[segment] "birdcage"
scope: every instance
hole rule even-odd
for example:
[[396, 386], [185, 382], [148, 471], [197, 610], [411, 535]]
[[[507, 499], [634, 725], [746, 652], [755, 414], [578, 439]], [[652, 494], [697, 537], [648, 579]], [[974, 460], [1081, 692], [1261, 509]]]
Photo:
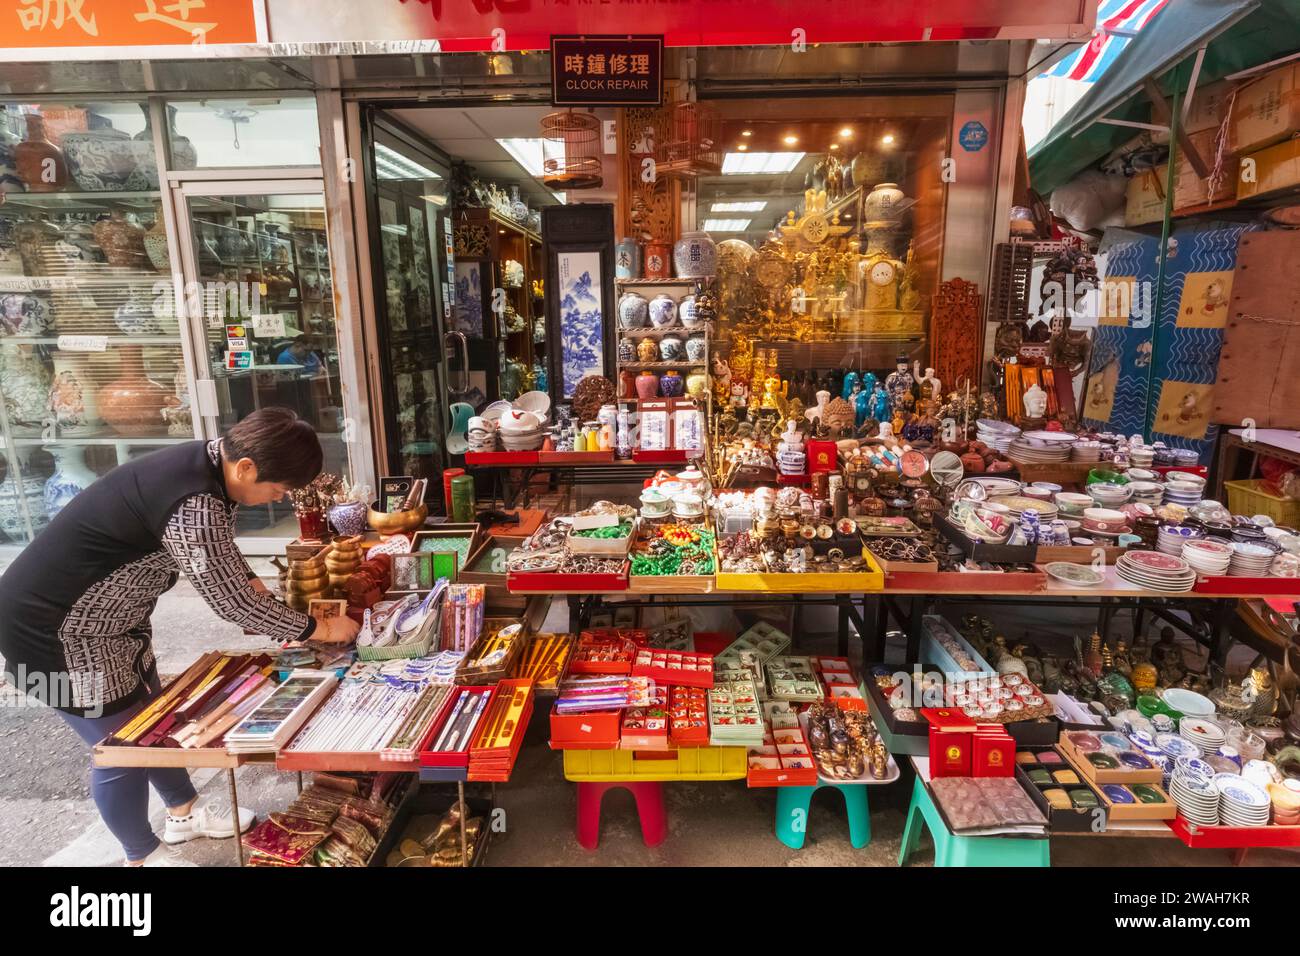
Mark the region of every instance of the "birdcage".
[[567, 110], [546, 115], [541, 121], [543, 153], [543, 182], [548, 186], [559, 189], [575, 189], [598, 188], [602, 185], [600, 138], [600, 122], [594, 115]]
[[721, 119], [716, 109], [696, 102], [668, 103], [668, 136], [657, 145], [655, 160], [657, 175], [690, 177], [720, 173], [721, 166]]

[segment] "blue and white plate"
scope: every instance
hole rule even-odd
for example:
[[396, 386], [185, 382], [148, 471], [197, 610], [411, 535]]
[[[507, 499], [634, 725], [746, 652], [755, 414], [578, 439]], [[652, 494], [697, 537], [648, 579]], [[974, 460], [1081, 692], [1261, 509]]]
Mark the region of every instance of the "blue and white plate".
[[1248, 808], [1267, 813], [1271, 800], [1267, 793], [1250, 781], [1239, 776], [1224, 774], [1215, 778], [1215, 783], [1225, 801], [1243, 808]]
[[1202, 751], [1197, 745], [1184, 738], [1172, 733], [1163, 733], [1156, 736], [1156, 743], [1162, 752], [1174, 758], [1183, 757], [1198, 758], [1202, 757]]

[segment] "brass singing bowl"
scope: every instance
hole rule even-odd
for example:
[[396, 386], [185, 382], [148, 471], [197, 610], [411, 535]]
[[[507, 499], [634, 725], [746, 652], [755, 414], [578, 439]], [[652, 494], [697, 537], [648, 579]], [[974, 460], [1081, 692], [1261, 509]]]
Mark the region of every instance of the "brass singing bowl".
[[329, 571], [323, 570], [308, 577], [295, 577], [291, 575], [286, 582], [286, 590], [295, 593], [303, 593], [318, 590], [327, 586], [329, 579]]
[[329, 553], [335, 556], [344, 555], [360, 554], [362, 538], [359, 534], [349, 536], [335, 536], [331, 542], [332, 547]]
[[384, 535], [410, 533], [422, 527], [428, 515], [428, 506], [422, 503], [414, 509], [390, 513], [377, 510], [373, 502], [368, 510], [368, 523], [370, 528]]

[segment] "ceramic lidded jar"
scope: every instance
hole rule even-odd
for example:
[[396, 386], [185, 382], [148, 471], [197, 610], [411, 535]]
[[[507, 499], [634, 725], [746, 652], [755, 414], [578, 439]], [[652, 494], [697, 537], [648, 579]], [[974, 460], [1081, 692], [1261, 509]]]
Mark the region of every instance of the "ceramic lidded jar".
[[647, 327], [649, 323], [648, 303], [644, 297], [635, 293], [625, 293], [619, 300], [618, 310], [620, 327], [627, 330]]
[[654, 328], [659, 329], [670, 327], [674, 324], [677, 313], [676, 304], [672, 298], [666, 294], [661, 294], [654, 297], [649, 304], [649, 317]]
[[687, 295], [678, 305], [678, 314], [681, 325], [686, 328], [693, 329], [702, 327], [703, 323], [698, 314], [695, 295]]
[[697, 370], [690, 373], [686, 378], [686, 392], [692, 399], [701, 400], [706, 398], [709, 387], [708, 375], [703, 370]]
[[168, 241], [161, 205], [157, 205], [155, 211], [155, 221], [152, 227], [145, 233], [143, 239], [146, 255], [156, 271], [167, 274], [170, 270], [170, 263]]
[[685, 392], [685, 382], [678, 371], [672, 369], [659, 378], [660, 391], [663, 397], [674, 398], [681, 397]]
[[641, 248], [635, 239], [628, 237], [619, 240], [615, 247], [615, 274], [617, 279], [630, 280], [639, 278], [641, 273]]
[[682, 339], [675, 335], [664, 335], [659, 342], [659, 356], [661, 361], [668, 362], [682, 361], [684, 354], [684, 349]]
[[25, 117], [26, 139], [13, 147], [14, 162], [19, 176], [26, 184], [29, 192], [51, 192], [65, 189], [69, 182], [69, 175], [63, 151], [47, 137], [44, 118], [41, 114], [29, 113]]
[[95, 240], [103, 251], [109, 265], [140, 268], [147, 259], [144, 241], [145, 230], [125, 218], [125, 214], [119, 210], [114, 210], [108, 219], [103, 219], [96, 222], [92, 230]]
[[707, 351], [707, 343], [705, 337], [701, 334], [696, 334], [688, 337], [685, 343], [685, 350], [687, 360], [695, 362], [703, 361]]
[[677, 276], [683, 278], [700, 278], [714, 275], [716, 266], [716, 247], [712, 239], [705, 232], [690, 232], [684, 234], [674, 246], [673, 258]]
[[623, 363], [628, 363], [635, 362], [637, 357], [636, 344], [631, 338], [623, 337], [619, 339], [618, 350], [618, 360]]
[[646, 337], [639, 342], [637, 348], [637, 357], [640, 362], [646, 363], [650, 363], [658, 361], [660, 352], [658, 342], [652, 338]]
[[38, 433], [46, 416], [51, 382], [47, 366], [33, 346], [0, 343], [0, 380], [5, 410], [10, 429], [22, 433], [31, 432]]
[[642, 400], [649, 400], [658, 397], [660, 383], [659, 378], [653, 371], [645, 370], [637, 376], [635, 384], [637, 397]]
[[644, 278], [649, 280], [668, 279], [672, 277], [672, 249], [666, 242], [648, 242], [644, 248]]

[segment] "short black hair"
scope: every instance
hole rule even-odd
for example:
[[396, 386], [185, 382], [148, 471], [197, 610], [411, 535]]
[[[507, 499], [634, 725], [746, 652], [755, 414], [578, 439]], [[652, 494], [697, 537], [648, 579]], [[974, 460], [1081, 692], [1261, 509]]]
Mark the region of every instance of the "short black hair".
[[222, 441], [222, 452], [225, 459], [233, 463], [247, 457], [256, 465], [259, 481], [285, 483], [294, 488], [304, 487], [320, 474], [323, 466], [323, 451], [314, 429], [291, 409], [283, 407], [267, 407], [254, 412], [240, 421], [227, 432]]

